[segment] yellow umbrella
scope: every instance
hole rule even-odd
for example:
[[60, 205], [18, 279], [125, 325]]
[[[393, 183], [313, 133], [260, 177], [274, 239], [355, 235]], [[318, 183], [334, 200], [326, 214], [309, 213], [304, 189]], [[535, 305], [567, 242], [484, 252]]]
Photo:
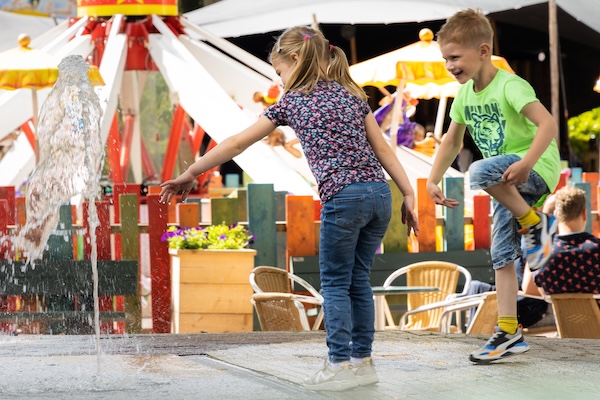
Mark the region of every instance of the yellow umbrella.
[[[18, 38], [19, 47], [0, 53], [0, 88], [9, 90], [26, 89], [31, 89], [32, 93], [33, 113], [34, 128], [37, 128], [38, 111], [37, 90], [45, 88], [52, 87], [58, 78], [58, 65], [60, 60], [52, 55], [29, 47], [30, 37], [25, 34], [21, 34]], [[93, 86], [104, 85], [104, 82], [96, 66], [91, 66], [87, 73]]]
[[[438, 43], [433, 40], [434, 34], [430, 29], [424, 28], [419, 33], [419, 41], [396, 50], [350, 66], [350, 73], [355, 82], [362, 86], [374, 86], [381, 89], [387, 86], [397, 86], [397, 93], [401, 93], [405, 90], [414, 98], [424, 99], [439, 98], [440, 100], [434, 133], [437, 138], [441, 137], [441, 133], [447, 98], [455, 96], [460, 84], [446, 69], [446, 62], [441, 53]], [[397, 101], [393, 110], [392, 121], [390, 129], [392, 147], [395, 146], [397, 125], [401, 122], [400, 101]], [[492, 61], [497, 67], [515, 73], [503, 57], [492, 56]]]
[[[455, 78], [447, 70], [438, 43], [433, 40], [433, 32], [426, 28], [420, 31], [419, 35], [420, 41], [414, 43], [393, 51], [356, 64], [350, 67], [350, 73], [353, 79], [361, 86], [372, 86], [380, 88], [387, 86], [397, 86], [403, 81], [413, 98], [422, 98], [426, 99], [445, 96], [453, 98], [459, 85]], [[492, 62], [498, 67], [514, 73], [506, 60], [502, 57], [492, 55]]]

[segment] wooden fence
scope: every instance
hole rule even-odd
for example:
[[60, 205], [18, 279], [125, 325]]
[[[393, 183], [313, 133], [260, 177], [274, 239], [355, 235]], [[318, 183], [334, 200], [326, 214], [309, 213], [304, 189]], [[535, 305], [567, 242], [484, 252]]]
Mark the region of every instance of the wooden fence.
[[[141, 199], [138, 185], [115, 185], [112, 202], [102, 201], [97, 203], [100, 222], [97, 232], [98, 258], [104, 260], [141, 259], [140, 244], [142, 235], [148, 235], [148, 240], [152, 294], [152, 332], [167, 333], [171, 330], [171, 312], [170, 261], [167, 244], [160, 239], [169, 225], [191, 226], [224, 222], [228, 224], [235, 222], [246, 223], [256, 237], [253, 247], [257, 252], [255, 265], [276, 265], [287, 268], [291, 256], [314, 256], [318, 254], [319, 240], [318, 236], [320, 203], [309, 196], [296, 196], [274, 191], [272, 184], [249, 184], [246, 188], [237, 190], [237, 197], [205, 200], [191, 198], [185, 203], [163, 204], [159, 202], [159, 188], [150, 188], [147, 196]], [[392, 183], [394, 213], [383, 243], [383, 253], [454, 251], [466, 251], [490, 248], [491, 235], [490, 199], [487, 194], [473, 196], [472, 210], [465, 212], [464, 185], [463, 178], [446, 178], [443, 183], [445, 196], [461, 200], [461, 206], [442, 210], [432, 202], [425, 189], [425, 179], [419, 179], [417, 185], [417, 208], [421, 232], [414, 240], [407, 236], [406, 228], [401, 222], [402, 195]], [[15, 189], [11, 187], [0, 187], [0, 236], [11, 237], [26, 221], [24, 198], [15, 196]], [[596, 235], [600, 233], [597, 215], [598, 203], [598, 173], [585, 173], [573, 168], [570, 182], [584, 189], [588, 195], [588, 230]], [[78, 221], [75, 209], [70, 216], [75, 223], [69, 224], [73, 237], [72, 260], [89, 259], [91, 250], [87, 228], [87, 207], [83, 207], [85, 217]], [[103, 307], [117, 311], [129, 311], [140, 315], [140, 300], [125, 302], [122, 295], [103, 300]], [[0, 283], [0, 312], [16, 312], [23, 302], [18, 296], [3, 296]], [[14, 250], [9, 240], [0, 242], [0, 261], [3, 266], [19, 257], [19, 252]], [[147, 208], [148, 224], [140, 224], [140, 210], [142, 205]], [[566, 185], [567, 177], [562, 175], [560, 186]], [[58, 239], [50, 239], [50, 251]], [[210, 200], [210, 208], [200, 206]], [[130, 329], [140, 331], [139, 323]], [[124, 331], [122, 327], [114, 332]]]

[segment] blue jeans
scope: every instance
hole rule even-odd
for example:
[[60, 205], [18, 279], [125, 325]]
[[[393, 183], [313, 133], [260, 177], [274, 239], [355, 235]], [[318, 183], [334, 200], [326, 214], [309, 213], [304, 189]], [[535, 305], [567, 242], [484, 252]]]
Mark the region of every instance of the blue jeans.
[[330, 362], [348, 361], [351, 357], [362, 358], [370, 356], [374, 337], [374, 303], [369, 277], [375, 253], [378, 248], [387, 229], [391, 216], [391, 192], [387, 182], [361, 183], [349, 184], [323, 205], [321, 215], [319, 263], [322, 292], [324, 299], [324, 318]]
[[[495, 200], [493, 206], [491, 255], [493, 268], [499, 269], [522, 256], [521, 241], [521, 235], [519, 231], [519, 225], [515, 217], [508, 209]], [[474, 162], [469, 168], [471, 189], [479, 189], [484, 190], [502, 182], [502, 176], [509, 166], [522, 159], [518, 156], [511, 154], [492, 157]], [[542, 196], [549, 193], [549, 188], [539, 174], [532, 170], [529, 175], [527, 182], [516, 186], [523, 199], [531, 206], [535, 205]]]

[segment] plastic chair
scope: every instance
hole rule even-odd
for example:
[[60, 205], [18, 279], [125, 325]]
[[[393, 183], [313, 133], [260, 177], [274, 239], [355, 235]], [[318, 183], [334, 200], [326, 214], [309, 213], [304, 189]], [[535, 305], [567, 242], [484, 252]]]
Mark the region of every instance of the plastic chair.
[[496, 291], [492, 291], [484, 293], [481, 302], [478, 307], [473, 319], [470, 323], [466, 333], [469, 334], [483, 334], [490, 335], [494, 333], [494, 329], [497, 324], [498, 318], [498, 304]]
[[589, 293], [565, 293], [561, 294], [553, 294], [548, 296], [553, 308], [558, 332], [560, 338], [581, 338], [600, 339], [600, 309], [595, 298], [600, 298], [600, 295], [596, 295]]
[[262, 331], [309, 331], [310, 327], [303, 304], [298, 297], [307, 297], [288, 293], [256, 293], [252, 295], [251, 301], [256, 310]]
[[[402, 275], [406, 275], [406, 286], [431, 286], [439, 288], [439, 292], [412, 293], [407, 295], [407, 306], [408, 310], [400, 319], [399, 328], [405, 330], [420, 330], [441, 331], [441, 318], [444, 308], [440, 305], [433, 307], [428, 306], [454, 299], [458, 295], [466, 294], [471, 281], [471, 275], [467, 269], [457, 264], [441, 261], [426, 261], [408, 265], [393, 272], [385, 281], [383, 286], [392, 286], [393, 282]], [[386, 319], [388, 326], [395, 327], [389, 307], [386, 301]], [[464, 276], [464, 288], [462, 292], [456, 293], [460, 275]]]
[[[323, 322], [323, 307], [322, 309], [323, 298], [319, 292], [311, 285], [303, 279], [298, 276], [283, 269], [269, 266], [260, 266], [253, 269], [249, 276], [250, 284], [256, 294], [266, 293], [287, 294], [292, 295], [293, 284], [298, 284], [301, 288], [303, 292], [307, 292], [311, 295], [294, 294], [289, 300], [293, 302], [300, 303], [293, 306], [297, 309], [301, 308], [305, 318], [307, 318], [306, 312], [302, 303], [315, 305], [319, 308], [312, 330], [318, 330]], [[266, 301], [266, 297], [258, 297], [262, 302]], [[280, 303], [283, 304], [283, 298], [279, 298]], [[255, 303], [255, 307], [258, 314], [258, 308]], [[268, 306], [264, 306], [266, 311]], [[290, 307], [289, 304], [284, 307]], [[306, 311], [314, 311], [314, 309]], [[269, 323], [268, 326], [273, 326]]]

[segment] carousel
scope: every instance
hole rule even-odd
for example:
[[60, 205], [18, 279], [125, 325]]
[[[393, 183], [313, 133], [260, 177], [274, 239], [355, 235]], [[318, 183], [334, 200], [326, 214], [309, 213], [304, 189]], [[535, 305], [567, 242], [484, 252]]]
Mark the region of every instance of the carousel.
[[[174, 177], [178, 163], [192, 163], [203, 147], [204, 151], [251, 124], [263, 110], [263, 104], [256, 101], [256, 92], [266, 92], [278, 78], [270, 65], [221, 38], [215, 36], [179, 15], [176, 0], [145, 1], [79, 0], [78, 16], [69, 19], [32, 41], [28, 46], [52, 57], [56, 65], [66, 56], [76, 54], [83, 56], [99, 73], [104, 84], [95, 87], [103, 109], [101, 131], [106, 150], [107, 179], [114, 183], [158, 181]], [[0, 92], [0, 107], [4, 121], [0, 129], [0, 140], [10, 141], [11, 145], [0, 160], [0, 186], [21, 186], [35, 167], [35, 129], [38, 105], [43, 103], [54, 82], [33, 88], [34, 97], [30, 87], [2, 87], [15, 90]], [[275, 190], [316, 197], [313, 180], [302, 154], [290, 151], [289, 143], [295, 136], [292, 130], [284, 130], [285, 139], [258, 142], [234, 160], [253, 183], [274, 183]], [[150, 157], [149, 150], [154, 145], [141, 132], [142, 115], [140, 105], [148, 77], [159, 73], [169, 90], [164, 95], [170, 103], [171, 123], [166, 132], [156, 132], [154, 136], [164, 138], [162, 166]], [[204, 174], [198, 186], [199, 190], [207, 186], [202, 179], [210, 179], [210, 174]], [[0, 63], [0, 71], [5, 67]]]

